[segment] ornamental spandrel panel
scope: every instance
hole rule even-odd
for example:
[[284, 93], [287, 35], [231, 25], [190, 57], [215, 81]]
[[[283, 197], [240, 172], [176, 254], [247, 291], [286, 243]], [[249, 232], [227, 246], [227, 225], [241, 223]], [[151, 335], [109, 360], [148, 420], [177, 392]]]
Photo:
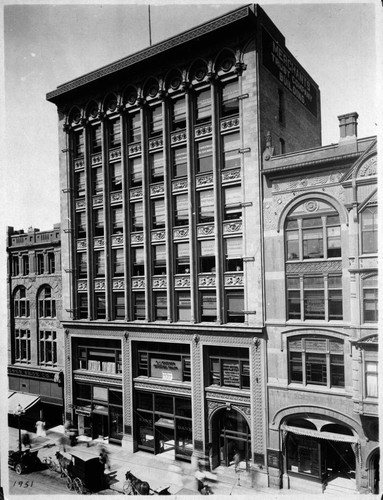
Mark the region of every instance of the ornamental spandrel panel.
[[138, 232], [136, 233], [132, 233], [131, 236], [131, 244], [142, 244], [144, 241], [144, 233], [142, 232]]
[[225, 275], [224, 279], [225, 285], [225, 286], [230, 287], [243, 287], [244, 281], [243, 275], [241, 274], [235, 274], [231, 275]]
[[101, 164], [102, 160], [102, 155], [100, 154], [96, 154], [91, 156], [91, 164], [92, 166], [96, 165]]
[[359, 257], [359, 267], [364, 269], [369, 268], [377, 268], [378, 266], [378, 257]]
[[171, 135], [171, 144], [177, 144], [186, 142], [187, 138], [187, 134], [186, 131], [182, 131], [184, 132], [176, 132], [172, 134]]
[[188, 239], [189, 237], [189, 227], [184, 227], [186, 228], [178, 228], [173, 230], [173, 239], [175, 240], [184, 239]]
[[86, 203], [85, 199], [79, 199], [81, 200], [76, 200], [75, 205], [75, 207], [76, 211], [80, 211], [85, 209], [86, 207]]
[[237, 169], [233, 169], [225, 171], [222, 172], [221, 177], [223, 183], [233, 181], [240, 179], [241, 179], [241, 173], [240, 168], [235, 168]]
[[123, 192], [115, 192], [110, 195], [110, 200], [111, 204], [121, 203], [123, 198], [122, 193]]
[[196, 176], [196, 187], [206, 186], [214, 184], [213, 183], [213, 174], [206, 174], [208, 175], [204, 175]]
[[194, 134], [195, 138], [197, 138], [210, 135], [212, 134], [212, 127], [211, 123], [209, 123], [202, 126], [196, 126], [194, 129]]
[[180, 191], [183, 190], [187, 190], [188, 186], [188, 182], [187, 179], [183, 179], [181, 180], [173, 181], [172, 184], [172, 192]]
[[143, 189], [141, 188], [134, 188], [130, 190], [130, 200], [132, 200], [141, 199], [143, 195]]
[[93, 207], [98, 206], [104, 205], [103, 204], [103, 197], [102, 195], [98, 195], [93, 197], [92, 202]]
[[97, 248], [104, 247], [105, 241], [103, 237], [96, 237], [93, 242], [94, 244], [94, 248]]
[[105, 280], [100, 280], [98, 279], [94, 281], [94, 289], [97, 290], [105, 290]]
[[174, 281], [174, 286], [177, 288], [190, 288], [191, 284], [191, 282], [190, 277], [176, 277]]
[[162, 231], [152, 231], [151, 234], [151, 241], [153, 242], [164, 241], [165, 239], [165, 230], [160, 230]]
[[198, 281], [199, 287], [215, 287], [216, 285], [216, 279], [215, 275], [211, 276], [200, 276], [198, 277]]
[[149, 140], [149, 151], [150, 151], [164, 147], [163, 146], [163, 141], [162, 136], [161, 138], [157, 138], [155, 139]]
[[87, 246], [87, 242], [86, 239], [80, 239], [82, 240], [77, 240], [76, 244], [76, 248], [79, 250], [86, 250]]
[[239, 121], [239, 117], [235, 116], [237, 117], [232, 117], [220, 120], [220, 127], [221, 131], [232, 130], [230, 129], [238, 128], [240, 123]]
[[155, 289], [166, 289], [167, 287], [167, 281], [166, 277], [162, 278], [153, 278], [152, 281], [152, 288]]
[[342, 271], [342, 261], [324, 261], [322, 262], [308, 262], [294, 263], [290, 263], [286, 265], [286, 272], [290, 274], [304, 274], [312, 272], [328, 273], [329, 272], [338, 272]]
[[279, 217], [281, 213], [284, 208], [294, 197], [293, 193], [289, 193], [278, 196], [276, 196], [264, 200], [264, 224], [265, 230], [272, 230], [276, 231]]
[[197, 236], [199, 237], [210, 236], [214, 234], [214, 224], [210, 224], [208, 225], [198, 226], [197, 229]]
[[153, 196], [163, 195], [165, 191], [164, 184], [158, 184], [150, 186], [150, 196], [155, 197]]
[[132, 289], [144, 289], [145, 285], [145, 279], [143, 278], [132, 278], [131, 283]]
[[77, 290], [80, 291], [87, 291], [88, 287], [87, 284], [87, 280], [78, 280], [77, 286]]
[[242, 232], [242, 221], [238, 221], [236, 222], [224, 223], [223, 226], [223, 234], [229, 234]]
[[327, 344], [326, 340], [315, 339], [315, 340], [306, 339], [305, 342], [306, 350], [318, 352], [326, 352], [327, 350]]
[[83, 159], [79, 159], [74, 162], [74, 166], [75, 170], [83, 169], [85, 166], [85, 160]]
[[375, 156], [370, 158], [359, 168], [358, 174], [357, 172], [357, 177], [362, 177], [375, 176], [377, 173], [377, 157]]
[[112, 243], [112, 247], [122, 246], [124, 241], [123, 236], [121, 233], [120, 235], [116, 235], [112, 236], [111, 243]]
[[118, 149], [114, 149], [109, 152], [109, 160], [111, 161], [116, 160], [121, 158], [121, 148], [116, 148]]
[[113, 289], [114, 290], [124, 290], [125, 286], [125, 280], [122, 278], [115, 278], [117, 279], [113, 279], [112, 283]]
[[[149, 382], [147, 383], [143, 381], [134, 381], [134, 386], [135, 390], [148, 390], [151, 392], [158, 392], [169, 393], [169, 384], [162, 384], [159, 382], [154, 384]], [[171, 392], [177, 395], [181, 395], [189, 397], [191, 396], [191, 390], [190, 386], [188, 387], [183, 387], [171, 385]]]
[[330, 174], [328, 173], [319, 175], [317, 174], [313, 174], [303, 175], [293, 179], [275, 182], [273, 182], [272, 186], [272, 190], [273, 194], [284, 192], [302, 190], [313, 187], [329, 186], [338, 184], [345, 171], [344, 169]]
[[73, 377], [75, 381], [91, 382], [95, 383], [109, 386], [110, 385], [115, 385], [121, 387], [122, 383], [122, 375], [112, 374], [105, 375], [105, 373], [98, 373], [92, 372], [94, 373], [74, 373]]
[[134, 155], [140, 153], [141, 153], [141, 143], [136, 143], [131, 145], [130, 145], [128, 149], [129, 153], [129, 155]]

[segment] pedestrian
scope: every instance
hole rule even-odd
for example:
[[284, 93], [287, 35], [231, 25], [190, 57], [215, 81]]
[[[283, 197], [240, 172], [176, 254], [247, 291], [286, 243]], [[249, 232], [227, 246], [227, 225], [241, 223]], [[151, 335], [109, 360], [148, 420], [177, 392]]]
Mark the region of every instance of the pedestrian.
[[238, 472], [238, 470], [241, 459], [240, 453], [237, 451], [235, 451], [234, 458], [235, 473], [236, 472]]
[[42, 437], [46, 437], [45, 424], [45, 422], [41, 420], [38, 420], [35, 425], [36, 429], [36, 435]]
[[29, 434], [28, 433], [24, 433], [22, 436], [22, 445], [23, 445], [25, 449], [30, 448], [31, 448], [31, 439]]
[[60, 451], [66, 452], [67, 445], [68, 447], [70, 443], [68, 436], [65, 434], [63, 434], [59, 439], [59, 445]]
[[106, 445], [101, 445], [100, 447], [99, 460], [103, 465], [105, 470], [105, 465], [109, 471], [111, 470], [109, 454], [109, 452], [105, 446]]
[[202, 461], [199, 460], [198, 464], [198, 468], [195, 473], [195, 478], [197, 481], [197, 489], [199, 493], [201, 493], [204, 486], [203, 480], [205, 479], [205, 473], [203, 469]]

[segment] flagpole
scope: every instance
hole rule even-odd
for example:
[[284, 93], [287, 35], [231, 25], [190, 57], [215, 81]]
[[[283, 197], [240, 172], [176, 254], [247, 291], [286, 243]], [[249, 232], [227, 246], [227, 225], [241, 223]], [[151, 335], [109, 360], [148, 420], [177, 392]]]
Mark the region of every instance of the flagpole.
[[150, 7], [150, 3], [148, 6], [148, 10], [149, 26], [149, 40], [150, 46], [152, 45], [151, 28], [151, 22]]

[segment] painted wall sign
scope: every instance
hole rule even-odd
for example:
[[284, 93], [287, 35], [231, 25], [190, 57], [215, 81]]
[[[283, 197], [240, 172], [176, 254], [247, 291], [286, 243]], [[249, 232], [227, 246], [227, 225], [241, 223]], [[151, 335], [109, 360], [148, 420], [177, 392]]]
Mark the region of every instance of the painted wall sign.
[[315, 116], [317, 116], [317, 90], [314, 82], [283, 46], [281, 46], [263, 27], [262, 32], [262, 50], [263, 64], [280, 82], [286, 88]]

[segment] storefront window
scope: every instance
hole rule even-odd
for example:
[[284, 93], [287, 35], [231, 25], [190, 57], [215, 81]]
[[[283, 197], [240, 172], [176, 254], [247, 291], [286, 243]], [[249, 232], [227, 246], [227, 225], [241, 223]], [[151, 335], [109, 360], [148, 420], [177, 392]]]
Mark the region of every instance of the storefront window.
[[121, 351], [112, 349], [99, 349], [91, 347], [79, 346], [77, 350], [77, 369], [84, 369], [90, 371], [114, 374], [122, 373], [122, 366], [120, 361]]
[[289, 434], [288, 438], [287, 455], [287, 468], [289, 472], [294, 472], [317, 477], [320, 478], [320, 450], [318, 440], [313, 439], [306, 436], [301, 436], [293, 434]]
[[154, 450], [154, 444], [155, 442], [154, 437], [153, 416], [151, 413], [137, 412], [137, 426], [139, 431], [138, 434], [138, 445], [141, 447]]

